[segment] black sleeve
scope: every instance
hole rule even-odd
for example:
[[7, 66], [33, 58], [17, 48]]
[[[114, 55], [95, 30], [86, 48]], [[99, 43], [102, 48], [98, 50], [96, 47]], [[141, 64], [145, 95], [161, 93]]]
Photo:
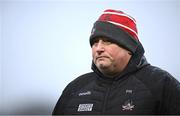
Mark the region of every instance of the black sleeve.
[[164, 110], [163, 114], [180, 114], [180, 83], [174, 78], [169, 74], [168, 75], [169, 78], [166, 78], [166, 81], [164, 87], [163, 103], [164, 109], [162, 110]]
[[61, 96], [56, 104], [56, 106], [55, 106], [53, 111], [52, 114], [53, 115], [63, 115], [63, 109], [62, 111], [63, 107], [62, 102], [63, 101], [63, 97]]
[[64, 110], [64, 106], [69, 97], [68, 94], [69, 93], [70, 93], [68, 89], [68, 87], [66, 87], [62, 93], [62, 94], [59, 99], [55, 106], [53, 111], [52, 114], [53, 115], [63, 115], [64, 113], [63, 114]]
[[62, 115], [68, 113], [64, 111], [65, 106], [68, 104], [69, 99], [71, 99], [73, 97], [74, 93], [75, 92], [84, 86], [88, 83], [93, 81], [95, 77], [93, 74], [94, 73], [88, 73], [90, 74], [85, 74], [81, 76], [80, 76], [68, 84], [64, 90], [57, 103], [53, 111], [52, 115]]

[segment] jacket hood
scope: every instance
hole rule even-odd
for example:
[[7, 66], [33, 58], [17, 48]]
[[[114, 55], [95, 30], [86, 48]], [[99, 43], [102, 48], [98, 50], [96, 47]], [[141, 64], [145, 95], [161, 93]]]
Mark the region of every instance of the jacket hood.
[[93, 62], [92, 63], [92, 67], [91, 67], [94, 72], [102, 78], [104, 78], [110, 80], [117, 80], [123, 77], [128, 74], [132, 74], [132, 73], [137, 71], [141, 69], [143, 67], [147, 65], [149, 65], [149, 64], [146, 59], [144, 55], [144, 51], [145, 52], [143, 47], [141, 43], [139, 42], [138, 46], [135, 52], [132, 56], [127, 66], [120, 74], [115, 77], [111, 78], [106, 76], [102, 74]]

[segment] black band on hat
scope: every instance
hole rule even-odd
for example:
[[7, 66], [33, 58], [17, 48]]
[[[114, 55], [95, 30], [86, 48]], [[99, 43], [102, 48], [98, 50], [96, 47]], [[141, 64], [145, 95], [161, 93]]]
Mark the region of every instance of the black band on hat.
[[135, 40], [132, 36], [122, 29], [118, 27], [117, 26], [107, 22], [97, 21], [96, 21], [92, 30], [90, 38], [90, 45], [92, 46], [94, 42], [95, 38], [100, 37], [105, 37], [111, 41], [116, 43], [120, 46], [125, 48], [133, 53], [135, 53], [136, 49], [138, 45], [138, 41]]

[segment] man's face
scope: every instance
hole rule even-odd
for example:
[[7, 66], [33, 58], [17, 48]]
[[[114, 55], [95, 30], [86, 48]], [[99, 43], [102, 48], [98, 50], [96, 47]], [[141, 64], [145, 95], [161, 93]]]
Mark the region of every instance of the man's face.
[[97, 68], [104, 74], [111, 76], [113, 76], [118, 74], [125, 68], [129, 61], [131, 57], [131, 54], [130, 56], [129, 51], [123, 48], [122, 48], [116, 44], [109, 41], [105, 38], [96, 38], [94, 44], [92, 46], [92, 53], [93, 61]]

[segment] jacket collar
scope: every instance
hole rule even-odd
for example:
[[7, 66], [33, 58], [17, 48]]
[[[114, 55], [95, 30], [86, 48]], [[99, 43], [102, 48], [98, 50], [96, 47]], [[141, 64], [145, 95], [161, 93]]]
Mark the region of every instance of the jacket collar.
[[144, 55], [144, 49], [142, 45], [140, 44], [142, 43], [139, 43], [138, 48], [137, 47], [136, 51], [131, 58], [126, 68], [117, 76], [112, 78], [111, 76], [111, 78], [102, 74], [98, 69], [94, 63], [92, 63], [92, 67], [91, 67], [94, 72], [100, 77], [107, 80], [118, 80], [127, 75], [133, 74], [133, 72], [135, 72], [143, 67], [147, 65], [149, 65]]

